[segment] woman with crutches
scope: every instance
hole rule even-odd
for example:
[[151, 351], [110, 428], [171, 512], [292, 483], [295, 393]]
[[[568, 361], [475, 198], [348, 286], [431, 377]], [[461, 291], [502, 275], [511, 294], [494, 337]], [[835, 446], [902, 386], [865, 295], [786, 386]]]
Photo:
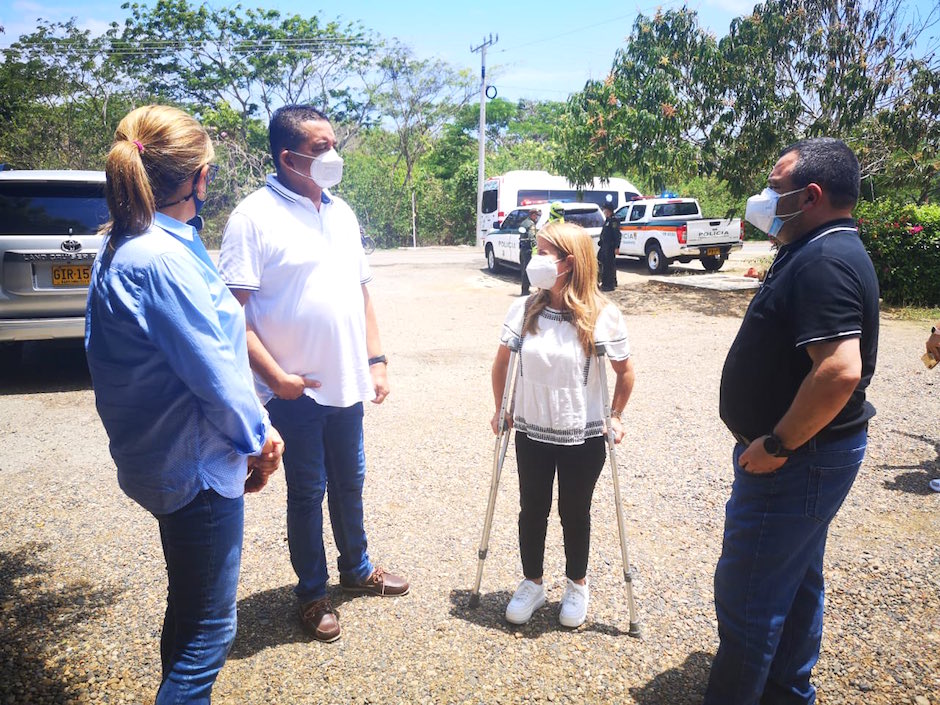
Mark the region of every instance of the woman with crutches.
[[616, 375], [609, 419], [616, 443], [624, 437], [620, 417], [632, 391], [634, 376], [624, 318], [617, 306], [600, 294], [597, 287], [597, 263], [593, 241], [583, 228], [569, 223], [550, 223], [537, 234], [537, 253], [526, 267], [530, 282], [541, 290], [531, 296], [514, 302], [505, 319], [499, 348], [492, 369], [492, 384], [496, 408], [491, 424], [498, 434], [500, 409], [507, 380], [512, 346], [519, 349], [513, 405], [505, 420], [516, 428], [515, 443], [520, 491], [519, 538], [524, 577], [506, 608], [506, 621], [523, 625], [545, 601], [543, 578], [543, 554], [556, 470], [559, 487], [558, 509], [563, 529], [567, 582], [559, 616], [560, 624], [574, 629], [586, 620], [589, 592], [586, 574], [590, 539], [590, 510], [593, 491], [606, 459], [605, 399], [597, 354], [601, 345]]

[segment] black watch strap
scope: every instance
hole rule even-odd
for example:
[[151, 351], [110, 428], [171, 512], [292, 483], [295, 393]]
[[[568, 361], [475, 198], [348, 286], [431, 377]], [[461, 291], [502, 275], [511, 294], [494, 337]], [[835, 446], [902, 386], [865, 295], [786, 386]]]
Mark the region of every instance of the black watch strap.
[[387, 357], [383, 354], [373, 357], [369, 358], [368, 363], [370, 367], [377, 364], [381, 363], [385, 363], [387, 365]]
[[793, 454], [793, 450], [785, 448], [780, 438], [773, 433], [769, 433], [765, 438], [763, 443], [765, 452], [775, 457], [788, 457]]

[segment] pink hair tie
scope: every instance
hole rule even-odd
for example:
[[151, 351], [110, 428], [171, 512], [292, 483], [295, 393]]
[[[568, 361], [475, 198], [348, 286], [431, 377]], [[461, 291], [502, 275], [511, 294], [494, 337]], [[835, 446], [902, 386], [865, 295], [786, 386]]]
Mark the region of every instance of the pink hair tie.
[[139, 153], [141, 154], [145, 151], [144, 147], [140, 141], [134, 140], [133, 139], [133, 143], [137, 148]]

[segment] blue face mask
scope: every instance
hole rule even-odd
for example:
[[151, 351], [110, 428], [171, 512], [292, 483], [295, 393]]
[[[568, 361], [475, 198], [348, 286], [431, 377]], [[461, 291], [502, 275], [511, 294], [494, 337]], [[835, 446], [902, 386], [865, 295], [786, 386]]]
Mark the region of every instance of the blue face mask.
[[[174, 205], [192, 199], [195, 207], [195, 216], [199, 214], [207, 200], [199, 198], [197, 194], [197, 188], [200, 172], [197, 172], [193, 182], [193, 189], [189, 195], [175, 201], [158, 205], [158, 209]], [[206, 191], [218, 172], [219, 168], [218, 164], [209, 164], [206, 179]]]
[[195, 187], [192, 193], [192, 197], [194, 202], [196, 215], [198, 215], [202, 209], [205, 204], [206, 200], [198, 198]]

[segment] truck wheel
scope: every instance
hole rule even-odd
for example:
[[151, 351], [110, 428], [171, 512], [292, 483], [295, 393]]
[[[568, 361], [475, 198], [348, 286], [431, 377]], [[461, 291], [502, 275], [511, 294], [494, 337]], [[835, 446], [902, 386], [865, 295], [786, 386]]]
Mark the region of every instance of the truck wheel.
[[704, 256], [700, 259], [705, 270], [710, 272], [717, 271], [722, 267], [726, 259], [720, 256]]
[[648, 271], [652, 274], [659, 274], [665, 272], [668, 267], [669, 262], [664, 256], [660, 245], [656, 242], [651, 242], [647, 247], [645, 262]]
[[494, 272], [498, 271], [499, 267], [497, 259], [495, 258], [495, 254], [494, 249], [492, 245], [487, 245], [485, 252], [486, 257], [487, 267], [490, 272]]

